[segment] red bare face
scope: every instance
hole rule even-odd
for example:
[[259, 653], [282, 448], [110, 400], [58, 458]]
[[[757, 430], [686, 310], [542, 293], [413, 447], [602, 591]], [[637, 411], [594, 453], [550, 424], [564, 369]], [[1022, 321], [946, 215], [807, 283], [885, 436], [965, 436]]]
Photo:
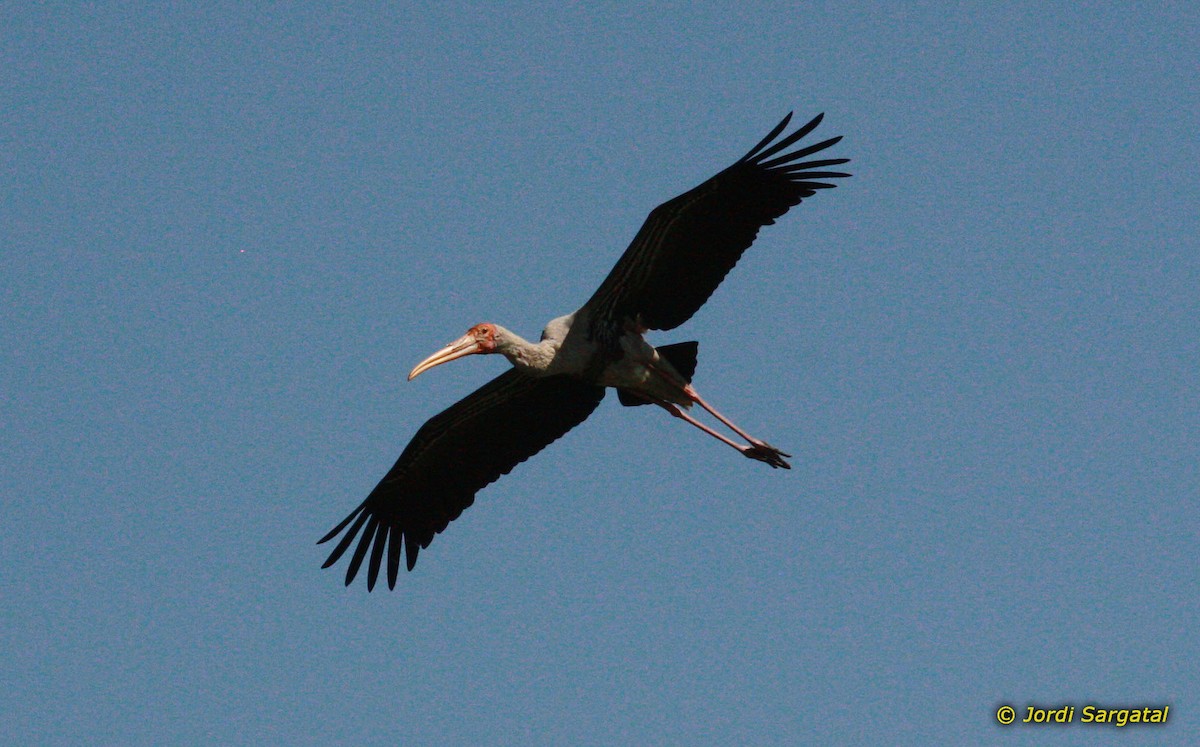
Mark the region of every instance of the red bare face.
[[473, 337], [476, 341], [479, 347], [479, 352], [483, 354], [492, 353], [496, 346], [495, 340], [496, 334], [496, 328], [494, 324], [490, 323], [481, 323], [474, 326], [468, 330], [467, 335]]

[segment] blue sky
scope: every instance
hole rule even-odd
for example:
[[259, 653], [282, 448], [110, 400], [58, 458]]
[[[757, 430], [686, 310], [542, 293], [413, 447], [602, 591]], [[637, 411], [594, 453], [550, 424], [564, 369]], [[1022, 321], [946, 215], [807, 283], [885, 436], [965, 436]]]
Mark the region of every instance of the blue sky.
[[[1190, 6], [774, 4], [690, 5], [324, 7], [297, 3], [264, 8], [56, 5], [10, 8], [0, 35], [0, 417], [2, 722], [20, 744], [655, 744], [1186, 744], [1200, 731], [1199, 563], [1200, 345], [1198, 12]], [[700, 314], [656, 343], [700, 339], [699, 391], [746, 428], [795, 455], [790, 473], [749, 461], [654, 408], [622, 409], [611, 395], [584, 425], [483, 492], [391, 592], [344, 586], [315, 541], [364, 497], [424, 420], [504, 369], [502, 359], [470, 359], [404, 382], [415, 362], [481, 320], [530, 336], [589, 297], [652, 208], [732, 163], [793, 108], [801, 120], [820, 111], [855, 175], [768, 228]], [[1171, 724], [1156, 729], [999, 727], [993, 716], [999, 704], [1171, 704]]]

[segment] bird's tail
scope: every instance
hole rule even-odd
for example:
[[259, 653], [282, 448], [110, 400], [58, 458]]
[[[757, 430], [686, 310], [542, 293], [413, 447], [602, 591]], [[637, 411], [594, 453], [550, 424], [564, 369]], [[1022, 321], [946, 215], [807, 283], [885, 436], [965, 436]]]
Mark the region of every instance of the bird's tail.
[[[666, 360], [689, 384], [692, 380], [697, 364], [698, 344], [695, 340], [657, 347], [656, 349], [660, 356]], [[621, 404], [625, 406], [635, 406], [651, 404], [650, 401], [618, 389], [618, 397]]]

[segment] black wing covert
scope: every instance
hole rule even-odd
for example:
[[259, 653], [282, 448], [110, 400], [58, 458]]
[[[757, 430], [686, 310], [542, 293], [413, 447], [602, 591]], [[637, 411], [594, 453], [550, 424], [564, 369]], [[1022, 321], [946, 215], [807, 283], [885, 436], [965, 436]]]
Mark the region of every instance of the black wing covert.
[[474, 502], [474, 494], [585, 420], [602, 399], [606, 390], [567, 376], [531, 377], [514, 369], [504, 373], [425, 423], [388, 473], [359, 507], [317, 543], [325, 543], [346, 531], [323, 566], [327, 568], [337, 562], [362, 531], [346, 572], [345, 585], [351, 584], [370, 548], [371, 552], [367, 581], [369, 591], [375, 586], [386, 547], [389, 588], [395, 588], [403, 539], [408, 571], [413, 569], [419, 551]]
[[819, 180], [847, 177], [847, 173], [823, 170], [849, 161], [843, 158], [796, 162], [840, 142], [839, 136], [781, 155], [777, 155], [817, 128], [824, 114], [771, 145], [792, 119], [790, 112], [768, 135], [736, 163], [695, 188], [655, 208], [619, 261], [585, 306], [593, 308], [591, 334], [594, 338], [602, 325], [619, 330], [625, 320], [638, 320], [646, 329], [669, 330], [688, 320], [706, 301], [756, 237], [758, 231], [819, 190], [836, 186]]

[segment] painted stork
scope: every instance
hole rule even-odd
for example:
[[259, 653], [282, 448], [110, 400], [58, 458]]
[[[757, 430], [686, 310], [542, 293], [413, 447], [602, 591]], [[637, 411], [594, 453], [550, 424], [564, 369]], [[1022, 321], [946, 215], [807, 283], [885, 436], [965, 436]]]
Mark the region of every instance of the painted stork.
[[[586, 419], [604, 397], [606, 387], [614, 387], [623, 406], [655, 404], [751, 458], [777, 468], [789, 468], [787, 454], [742, 430], [702, 399], [690, 382], [696, 366], [698, 343], [686, 342], [654, 348], [642, 336], [648, 330], [671, 330], [687, 321], [706, 301], [756, 237], [758, 231], [819, 190], [836, 186], [820, 180], [850, 176], [827, 168], [848, 162], [848, 158], [802, 160], [841, 141], [839, 136], [785, 153], [820, 124], [823, 114], [776, 142], [791, 120], [790, 113], [740, 160], [695, 188], [655, 208], [613, 269], [588, 301], [574, 313], [551, 320], [535, 344], [498, 325], [486, 322], [471, 327], [465, 335], [415, 365], [408, 380], [438, 365], [472, 354], [502, 354], [514, 367], [426, 422], [368, 497], [317, 544], [342, 536], [322, 567], [334, 565], [359, 537], [344, 577], [348, 587], [370, 551], [367, 587], [374, 588], [386, 550], [388, 587], [395, 589], [402, 544], [410, 572], [421, 549], [474, 502], [475, 494]], [[695, 419], [688, 411], [696, 403], [746, 442], [740, 443]]]

